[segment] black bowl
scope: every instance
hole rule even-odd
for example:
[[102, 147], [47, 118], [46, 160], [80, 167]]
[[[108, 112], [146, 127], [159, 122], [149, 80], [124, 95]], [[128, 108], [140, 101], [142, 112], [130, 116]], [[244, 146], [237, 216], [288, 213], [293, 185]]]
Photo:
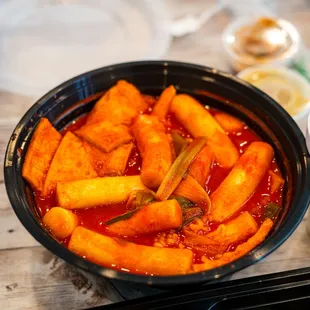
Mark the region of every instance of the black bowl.
[[[92, 273], [110, 278], [163, 287], [203, 283], [226, 275], [246, 267], [258, 261], [274, 250], [286, 240], [297, 227], [306, 211], [309, 203], [310, 189], [310, 157], [307, 150], [304, 137], [296, 124], [288, 114], [275, 102], [265, 94], [247, 83], [238, 79], [232, 75], [209, 68], [190, 64], [166, 61], [147, 61], [114, 65], [86, 73], [72, 79], [55, 88], [33, 105], [21, 120], [15, 129], [8, 144], [5, 160], [4, 171], [6, 189], [11, 203], [19, 219], [33, 237], [52, 252], [69, 263]], [[276, 224], [268, 238], [260, 245], [245, 256], [227, 265], [208, 271], [182, 276], [148, 276], [132, 274], [114, 270], [89, 262], [75, 255], [55, 240], [45, 229], [35, 207], [31, 191], [21, 175], [21, 169], [26, 151], [33, 132], [41, 117], [47, 117], [59, 131], [82, 114], [89, 111], [100, 94], [114, 84], [118, 79], [125, 79], [133, 83], [145, 94], [157, 95], [166, 87], [172, 84], [176, 86], [180, 92], [187, 93], [195, 97], [202, 103], [224, 110], [241, 118], [265, 140], [273, 146], [283, 175], [286, 179], [283, 208]]]

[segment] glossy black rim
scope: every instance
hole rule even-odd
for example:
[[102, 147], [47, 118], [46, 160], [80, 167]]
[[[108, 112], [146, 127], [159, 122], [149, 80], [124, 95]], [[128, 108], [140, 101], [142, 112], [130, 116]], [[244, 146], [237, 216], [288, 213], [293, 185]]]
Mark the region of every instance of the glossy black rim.
[[[144, 61], [142, 62], [133, 62], [114, 65], [101, 68], [82, 74], [67, 81], [52, 90], [36, 102], [26, 113], [16, 127], [9, 141], [5, 155], [4, 174], [6, 188], [10, 202], [18, 218], [33, 237], [49, 250], [69, 263], [75, 266], [97, 275], [101, 275], [109, 278], [156, 286], [169, 287], [180, 285], [197, 284], [220, 278], [234, 272], [246, 267], [260, 260], [280, 246], [293, 232], [301, 221], [307, 209], [310, 198], [310, 157], [306, 147], [304, 138], [297, 125], [280, 106], [269, 97], [256, 88], [249, 84], [228, 73], [223, 72], [210, 68], [192, 64], [169, 61]], [[55, 240], [44, 230], [27, 205], [21, 194], [25, 190], [20, 180], [21, 176], [16, 169], [16, 144], [20, 131], [42, 104], [51, 98], [57, 97], [58, 94], [69, 86], [87, 76], [91, 76], [95, 74], [111, 74], [116, 69], [125, 69], [134, 66], [148, 66], [150, 65], [165, 67], [174, 67], [193, 69], [203, 73], [211, 73], [239, 84], [259, 96], [264, 100], [274, 105], [273, 107], [282, 118], [286, 118], [291, 131], [295, 133], [296, 143], [302, 151], [304, 161], [297, 167], [300, 169], [299, 180], [301, 185], [297, 190], [294, 202], [294, 209], [289, 218], [285, 219], [279, 230], [252, 251], [245, 256], [227, 265], [211, 270], [187, 275], [173, 276], [151, 276], [132, 274], [104, 267], [90, 262], [74, 254]]]

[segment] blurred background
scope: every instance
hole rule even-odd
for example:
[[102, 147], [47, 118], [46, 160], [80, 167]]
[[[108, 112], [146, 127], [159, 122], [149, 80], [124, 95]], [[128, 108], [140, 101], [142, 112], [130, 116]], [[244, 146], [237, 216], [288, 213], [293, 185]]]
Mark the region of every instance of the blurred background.
[[2, 89], [29, 95], [39, 96], [66, 79], [86, 71], [111, 64], [127, 61], [150, 59], [163, 59], [191, 62], [208, 66], [227, 71], [231, 71], [231, 65], [227, 60], [222, 38], [224, 31], [228, 25], [245, 17], [249, 19], [262, 16], [272, 16], [287, 20], [295, 26], [302, 39], [303, 44], [307, 47], [310, 43], [310, 37], [307, 33], [307, 25], [310, 15], [310, 3], [306, 0], [295, 0], [287, 1], [273, 0], [269, 1], [259, 0], [117, 0], [110, 1], [89, 0], [0, 0], [0, 85]]
[[[117, 0], [110, 1], [97, 0], [0, 0], [0, 84], [1, 96], [8, 93], [37, 99], [63, 81], [86, 71], [112, 64], [129, 61], [153, 59], [163, 59], [195, 63], [234, 73], [241, 71], [258, 63], [267, 64], [277, 64], [294, 69], [307, 78], [308, 70], [307, 48], [310, 43], [309, 29], [307, 25], [310, 19], [310, 2], [306, 0], [292, 0], [288, 1], [272, 0]], [[286, 100], [291, 103], [294, 90], [284, 89]], [[261, 22], [260, 18], [270, 17], [269, 23], [265, 21]], [[289, 24], [277, 23], [279, 19], [283, 20]], [[271, 95], [275, 90], [264, 90]], [[305, 122], [301, 122], [301, 126], [305, 129]]]

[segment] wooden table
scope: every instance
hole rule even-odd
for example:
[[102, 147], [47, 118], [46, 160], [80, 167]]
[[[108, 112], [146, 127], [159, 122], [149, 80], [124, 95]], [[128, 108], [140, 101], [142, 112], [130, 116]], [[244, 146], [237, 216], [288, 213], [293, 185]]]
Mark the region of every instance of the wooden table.
[[[15, 215], [8, 200], [3, 182], [2, 169], [1, 166], [0, 185], [0, 309], [80, 309], [98, 305], [102, 305], [122, 299], [122, 295], [126, 297], [136, 297], [144, 294], [143, 290], [134, 286], [119, 285], [117, 290], [109, 281], [84, 274], [54, 256], [33, 239], [21, 224]], [[230, 20], [230, 16], [226, 12], [222, 12], [217, 15], [195, 34], [174, 40], [165, 58], [171, 60], [186, 61], [205, 65], [224, 70], [230, 70], [222, 50], [220, 35], [225, 26]], [[231, 276], [234, 279], [310, 266], [310, 239], [307, 233], [304, 220], [291, 237], [277, 250], [267, 258], [260, 262]], [[21, 117], [36, 99], [2, 91], [0, 95], [1, 112], [0, 121], [0, 162], [3, 163], [5, 148], [11, 132]], [[278, 0], [271, 3], [278, 14], [291, 21], [297, 26], [303, 37], [306, 46], [310, 47], [310, 31], [308, 26], [310, 18], [310, 3], [305, 0], [283, 1]], [[206, 6], [210, 6], [215, 1], [205, 0], [180, 0], [167, 0], [167, 6], [173, 16], [181, 15], [185, 12], [201, 12]]]

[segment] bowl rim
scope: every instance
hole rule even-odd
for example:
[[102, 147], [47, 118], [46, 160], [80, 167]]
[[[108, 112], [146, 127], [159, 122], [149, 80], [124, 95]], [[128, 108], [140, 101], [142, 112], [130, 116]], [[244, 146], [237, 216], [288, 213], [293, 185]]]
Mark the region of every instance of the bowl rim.
[[229, 73], [224, 72], [211, 68], [199, 65], [181, 62], [162, 60], [160, 61], [145, 61], [129, 62], [112, 65], [86, 72], [72, 78], [57, 86], [42, 97], [25, 113], [14, 130], [8, 143], [5, 155], [4, 168], [4, 177], [6, 190], [12, 207], [22, 224], [35, 239], [54, 254], [71, 264], [88, 272], [111, 279], [119, 280], [160, 287], [169, 287], [192, 284], [199, 284], [225, 276], [249, 266], [265, 257], [277, 248], [290, 236], [300, 223], [307, 209], [310, 199], [310, 156], [307, 150], [306, 143], [304, 137], [296, 123], [290, 117], [288, 120], [291, 129], [296, 131], [296, 137], [303, 151], [303, 155], [305, 168], [304, 174], [309, 177], [305, 180], [304, 193], [309, 196], [304, 195], [296, 198], [296, 207], [290, 217], [281, 225], [281, 231], [277, 231], [272, 237], [268, 238], [262, 243], [244, 256], [230, 263], [214, 269], [184, 275], [164, 276], [155, 276], [129, 273], [109, 268], [93, 263], [78, 256], [59, 243], [38, 223], [33, 214], [27, 206], [20, 198], [19, 191], [16, 185], [12, 187], [11, 183], [15, 184], [17, 173], [13, 171], [12, 158], [18, 138], [20, 132], [25, 123], [34, 113], [39, 107], [43, 103], [48, 99], [53, 97], [77, 80], [87, 75], [93, 75], [99, 73], [103, 74], [115, 69], [131, 67], [135, 65], [145, 66], [150, 65], [157, 65], [162, 67], [169, 66], [179, 66], [185, 69], [195, 69], [206, 73], [218, 75], [223, 78], [232, 80], [242, 85], [274, 104], [280, 114], [288, 115], [283, 108], [276, 103], [273, 99], [250, 84]]

